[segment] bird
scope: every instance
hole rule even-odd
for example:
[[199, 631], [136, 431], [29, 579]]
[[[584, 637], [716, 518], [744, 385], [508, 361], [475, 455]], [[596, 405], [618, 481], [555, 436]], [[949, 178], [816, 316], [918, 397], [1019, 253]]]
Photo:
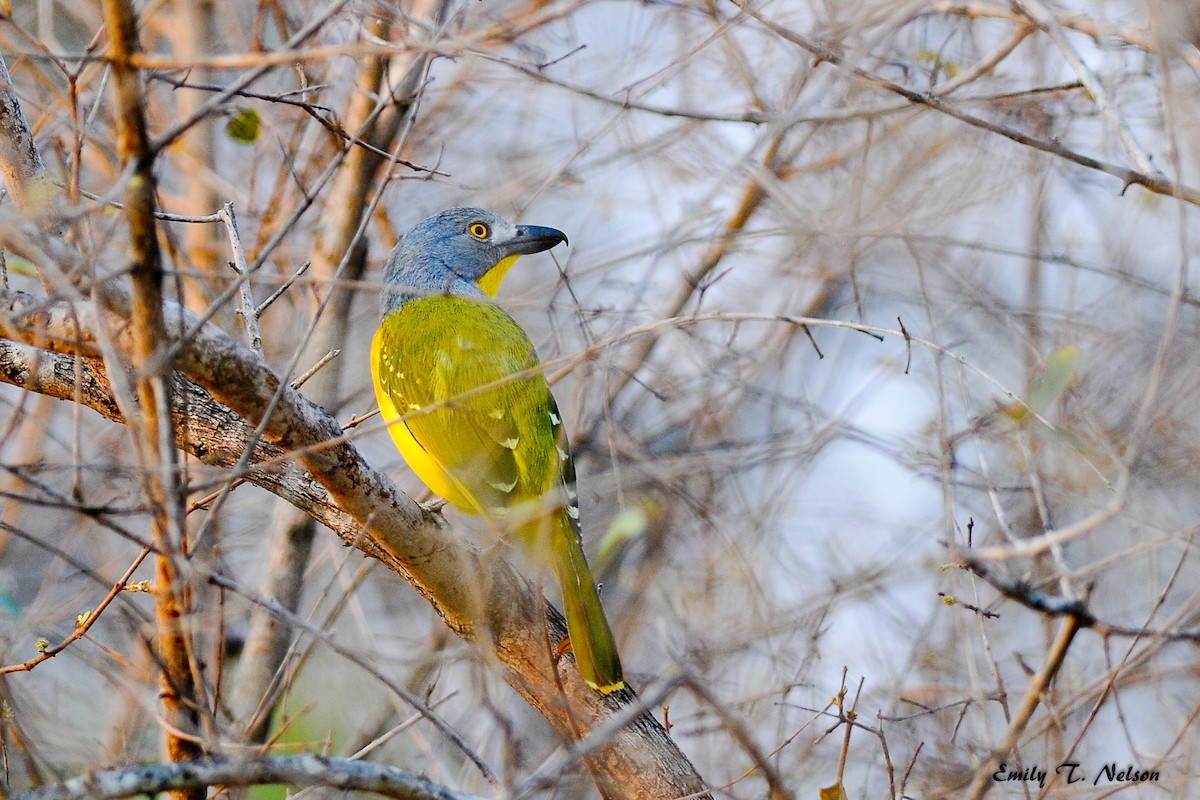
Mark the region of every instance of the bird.
[[561, 588], [569, 641], [558, 646], [560, 656], [570, 650], [586, 683], [605, 695], [623, 688], [624, 679], [616, 642], [583, 550], [574, 467], [565, 426], [530, 337], [494, 300], [502, 280], [520, 256], [542, 252], [569, 241], [564, 233], [551, 227], [515, 224], [494, 213], [470, 207], [449, 209], [420, 221], [396, 244], [386, 260], [380, 325], [372, 340], [370, 362], [376, 397], [394, 443], [413, 472], [435, 494], [463, 512], [483, 516], [501, 530], [512, 530], [535, 561], [548, 562]]

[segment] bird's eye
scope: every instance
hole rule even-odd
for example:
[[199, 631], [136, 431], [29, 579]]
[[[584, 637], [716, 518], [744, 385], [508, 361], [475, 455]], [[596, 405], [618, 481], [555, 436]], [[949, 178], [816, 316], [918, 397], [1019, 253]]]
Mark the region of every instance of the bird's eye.
[[472, 237], [483, 240], [487, 238], [490, 234], [490, 230], [488, 226], [481, 222], [475, 222], [470, 225], [468, 231]]

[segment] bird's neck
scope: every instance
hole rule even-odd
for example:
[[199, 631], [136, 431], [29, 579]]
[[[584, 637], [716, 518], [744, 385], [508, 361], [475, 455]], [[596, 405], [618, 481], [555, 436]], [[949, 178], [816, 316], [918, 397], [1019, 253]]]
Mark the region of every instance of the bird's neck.
[[446, 264], [416, 264], [402, 253], [393, 252], [386, 265], [384, 280], [385, 284], [381, 297], [381, 316], [385, 317], [399, 310], [412, 301], [433, 296], [455, 296], [489, 301], [489, 296], [473, 281], [457, 274]]

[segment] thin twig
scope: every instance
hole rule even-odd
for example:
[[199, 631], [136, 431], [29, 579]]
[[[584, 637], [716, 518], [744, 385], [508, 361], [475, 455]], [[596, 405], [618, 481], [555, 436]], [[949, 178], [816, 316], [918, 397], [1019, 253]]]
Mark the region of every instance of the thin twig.
[[291, 387], [296, 390], [313, 376], [322, 368], [339, 355], [341, 351], [340, 349], [334, 349], [325, 354], [321, 359], [308, 370], [300, 376], [291, 382]]
[[1194, 205], [1200, 205], [1200, 189], [1169, 180], [1160, 173], [1135, 170], [1081, 154], [1053, 140], [1042, 139], [1003, 125], [997, 124], [960, 110], [936, 97], [920, 93], [859, 67], [848, 65], [839, 54], [762, 16], [758, 12], [741, 5], [744, 10], [766, 28], [812, 54], [821, 62], [828, 62], [872, 84], [901, 96], [913, 104], [929, 108], [973, 127], [999, 135], [1015, 142], [1058, 157], [1089, 169], [1110, 175], [1122, 181], [1123, 189], [1131, 185], [1138, 185], [1153, 193], [1177, 198]]
[[1081, 629], [1081, 619], [1073, 615], [1066, 618], [1041, 667], [1032, 679], [1020, 706], [1016, 711], [1005, 735], [998, 745], [976, 769], [972, 782], [965, 796], [970, 800], [980, 800], [994, 784], [993, 776], [1002, 759], [1012, 751], [1065, 658], [1074, 636]]
[[151, 548], [145, 547], [138, 555], [129, 567], [113, 586], [109, 592], [92, 611], [80, 617], [72, 634], [57, 645], [42, 650], [40, 655], [23, 663], [0, 667], [0, 675], [31, 670], [41, 663], [57, 655], [86, 634], [116, 597], [127, 588], [128, 580], [151, 552]]
[[231, 267], [239, 276], [239, 301], [237, 312], [242, 321], [250, 349], [259, 353], [263, 353], [263, 341], [258, 319], [258, 311], [254, 301], [248, 268], [237, 225], [233, 202], [229, 202], [224, 205], [217, 215], [224, 224], [228, 234], [233, 261], [229, 262]]
[[[276, 62], [270, 55], [290, 56], [280, 63], [293, 64], [297, 62], [297, 48], [315, 35], [348, 4], [351, 0], [333, 0], [322, 12], [317, 14], [285, 43], [281, 45], [277, 54], [257, 54], [252, 67], [229, 86], [202, 105], [189, 117], [178, 122], [152, 142], [151, 151], [161, 152], [194, 125], [196, 121], [213, 113], [228, 101], [270, 71]], [[140, 54], [132, 62], [134, 66], [146, 69], [158, 69], [151, 64], [155, 57]]]
[[312, 260], [304, 262], [292, 276], [261, 303], [255, 310], [255, 316], [260, 317], [265, 310], [285, 293], [309, 268]]
[[257, 597], [245, 591], [235, 582], [221, 575], [214, 575], [209, 578], [210, 583], [232, 591], [292, 626], [320, 639], [329, 649], [365, 670], [402, 700], [420, 713], [466, 757], [475, 765], [487, 782], [495, 788], [500, 788], [499, 780], [489, 765], [483, 759], [450, 724], [407, 688], [391, 680], [369, 661], [351, 647], [341, 645], [323, 630], [275, 602]]
[[994, 50], [983, 58], [971, 68], [962, 72], [950, 80], [934, 88], [932, 94], [939, 97], [944, 97], [954, 92], [963, 86], [973, 82], [984, 75], [989, 74], [1023, 42], [1034, 31], [1034, 26], [1026, 22], [1022, 24], [1018, 23], [1009, 38], [1003, 42]]
[[1058, 20], [1040, 0], [1014, 0], [1016, 6], [1044, 31], [1054, 43], [1086, 89], [1100, 111], [1114, 127], [1127, 153], [1141, 172], [1161, 176], [1161, 172], [1154, 167], [1149, 156], [1137, 141], [1132, 131], [1115, 109], [1104, 87], [1071, 44]]

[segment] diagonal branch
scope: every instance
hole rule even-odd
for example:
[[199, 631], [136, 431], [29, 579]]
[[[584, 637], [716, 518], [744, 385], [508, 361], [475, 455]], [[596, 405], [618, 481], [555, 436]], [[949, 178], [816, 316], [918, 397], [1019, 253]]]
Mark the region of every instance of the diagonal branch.
[[[168, 302], [165, 306], [167, 338], [178, 350], [177, 366], [217, 402], [263, 431], [263, 436], [317, 480], [352, 526], [337, 532], [402, 576], [428, 601], [453, 631], [476, 644], [490, 660], [498, 661], [508, 682], [553, 725], [565, 742], [587, 734], [637, 699], [632, 689], [604, 697], [586, 686], [570, 658], [556, 659], [546, 646], [547, 636], [556, 643], [566, 635], [562, 618], [506, 560], [493, 553], [483, 554], [463, 540], [446, 534], [431, 515], [395, 489], [390, 480], [369, 465], [333, 418], [280, 380], [256, 352], [248, 350], [214, 325], [200, 322], [192, 313]], [[614, 798], [706, 796], [704, 786], [691, 764], [649, 713], [644, 711], [587, 759], [606, 795]], [[79, 342], [81, 351], [94, 347], [95, 331], [89, 327], [108, 315], [128, 320], [128, 299], [114, 289], [109, 311], [99, 312], [92, 303], [41, 302], [10, 289], [0, 289], [0, 309], [15, 309], [3, 327], [31, 341]], [[113, 344], [123, 353], [132, 347], [130, 328], [110, 325]], [[61, 330], [40, 329], [36, 322], [82, 320], [79, 326]], [[258, 482], [257, 470], [247, 477]]]
[[[80, 358], [78, 371], [75, 358], [0, 339], [0, 382], [58, 399], [79, 402], [113, 422], [125, 425], [126, 421], [116, 401], [103, 364], [98, 358]], [[209, 466], [229, 469], [236, 466], [253, 439], [253, 428], [226, 407], [218, 403], [204, 390], [178, 373], [174, 373], [172, 414], [177, 447]], [[357, 523], [333, 504], [328, 495], [312, 476], [286, 457], [282, 450], [260, 439], [254, 443], [248, 471], [240, 477], [284, 499], [339, 535], [351, 546], [360, 538]], [[384, 560], [382, 551], [369, 552], [367, 541], [357, 545], [369, 555]]]
[[1148, 174], [1154, 174], [1159, 171], [1152, 165], [1150, 157], [1142, 147], [1127, 124], [1118, 113], [1100, 81], [1072, 46], [1062, 26], [1054, 15], [1038, 0], [1015, 0], [1016, 5], [1027, 17], [1046, 32], [1086, 89], [1100, 111], [1113, 125], [1124, 148], [1138, 170]]
[[1149, 173], [1121, 166], [1076, 152], [1054, 140], [1041, 139], [1013, 128], [998, 124], [961, 110], [938, 98], [915, 91], [859, 67], [848, 65], [840, 54], [765, 17], [739, 1], [739, 8], [775, 34], [811, 53], [817, 60], [830, 63], [869, 83], [901, 96], [914, 105], [923, 106], [958, 120], [973, 127], [993, 133], [1092, 170], [1104, 173], [1122, 180], [1123, 188], [1133, 185], [1138, 185], [1153, 193], [1177, 198], [1193, 205], [1200, 205], [1200, 189], [1169, 180], [1159, 172]]
[[976, 769], [970, 786], [965, 795], [973, 800], [980, 800], [995, 783], [993, 776], [1000, 764], [1014, 748], [1048, 689], [1051, 682], [1063, 663], [1072, 641], [1082, 626], [1082, 620], [1076, 616], [1069, 616], [1062, 624], [1041, 667], [1032, 678], [1021, 704], [1015, 713], [1002, 740]]

